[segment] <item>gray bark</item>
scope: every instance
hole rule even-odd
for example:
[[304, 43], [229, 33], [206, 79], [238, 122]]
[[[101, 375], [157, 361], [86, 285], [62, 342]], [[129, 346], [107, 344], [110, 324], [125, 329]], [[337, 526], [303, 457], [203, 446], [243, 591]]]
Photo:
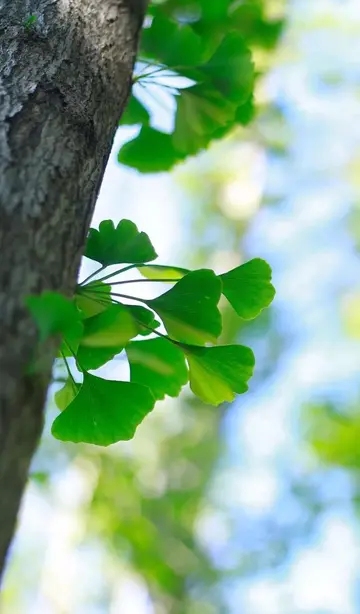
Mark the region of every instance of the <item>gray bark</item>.
[[[1, 324], [0, 347], [0, 578], [15, 527], [17, 515], [26, 483], [30, 463], [42, 431], [44, 402], [49, 381], [54, 347], [39, 374], [31, 374], [28, 369], [36, 343], [36, 329], [23, 304], [23, 296], [49, 289], [71, 294], [75, 287], [80, 260], [95, 201], [110, 151], [115, 130], [129, 93], [131, 77], [145, 2], [140, 0], [0, 0], [0, 304]], [[36, 21], [27, 25], [29, 15], [36, 15]]]

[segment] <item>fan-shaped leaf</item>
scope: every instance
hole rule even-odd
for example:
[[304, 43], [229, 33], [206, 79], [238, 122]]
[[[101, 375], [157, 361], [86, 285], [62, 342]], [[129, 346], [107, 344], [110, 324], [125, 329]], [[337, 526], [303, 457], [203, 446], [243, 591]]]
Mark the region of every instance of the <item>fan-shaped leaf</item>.
[[51, 336], [58, 335], [62, 337], [62, 343], [60, 348], [60, 352], [66, 355], [72, 355], [72, 352], [76, 352], [83, 334], [83, 325], [80, 312], [74, 302], [59, 293], [53, 292], [45, 292], [40, 295], [34, 295], [26, 297], [25, 302], [35, 321], [39, 331], [39, 339], [41, 343]]
[[[186, 156], [179, 153], [175, 148], [173, 142], [172, 135], [161, 132], [151, 127], [143, 126], [137, 137], [127, 142], [120, 150], [118, 156], [118, 161], [123, 164], [144, 173], [154, 173], [168, 170]], [[134, 262], [140, 262], [138, 259]]]
[[207, 146], [211, 138], [220, 128], [227, 127], [228, 130], [231, 125], [235, 123], [236, 105], [230, 102], [219, 92], [205, 83], [200, 85], [195, 85], [187, 89], [183, 89], [177, 99], [177, 109], [175, 121], [175, 130], [173, 135], [174, 145], [178, 151], [188, 155], [194, 154], [201, 149]]
[[141, 336], [146, 336], [152, 333], [152, 331], [160, 326], [160, 322], [157, 321], [153, 312], [141, 306], [133, 305], [125, 305], [126, 308], [129, 312], [133, 318], [136, 324], [138, 332]]
[[230, 402], [235, 398], [236, 393], [241, 394], [248, 390], [247, 382], [252, 375], [255, 362], [253, 352], [246, 346], [235, 345], [211, 347], [183, 346], [188, 361], [190, 373], [190, 386], [193, 393], [206, 403], [217, 405], [225, 401]]
[[155, 259], [157, 255], [153, 247], [147, 234], [143, 232], [139, 232], [135, 224], [128, 220], [121, 220], [116, 228], [111, 220], [105, 220], [99, 224], [99, 230], [94, 229], [90, 229], [85, 251], [85, 256], [99, 262], [104, 266], [125, 263], [144, 263]]
[[203, 60], [203, 46], [202, 39], [187, 25], [179, 25], [175, 22], [162, 15], [158, 14], [154, 18], [150, 27], [143, 30], [140, 46], [141, 52], [146, 55], [157, 60], [171, 68], [188, 66], [192, 67], [200, 64]]
[[269, 306], [275, 295], [275, 290], [271, 282], [271, 276], [272, 272], [270, 267], [266, 261], [256, 258], [220, 276], [222, 282], [224, 294], [239, 316], [245, 319], [250, 319], [254, 318], [265, 308]]
[[144, 105], [140, 102], [136, 96], [132, 93], [129, 100], [125, 110], [122, 116], [120, 121], [120, 125], [135, 125], [139, 124], [144, 125], [148, 125], [150, 120], [150, 115], [148, 111]]
[[253, 91], [254, 79], [254, 69], [251, 57], [251, 52], [246, 46], [241, 36], [234, 32], [227, 34], [209, 61], [201, 67], [201, 70], [206, 76], [215, 88], [224, 96], [226, 100], [231, 101], [238, 105], [246, 102]]
[[156, 399], [162, 399], [167, 395], [174, 397], [178, 396], [182, 387], [188, 380], [188, 372], [183, 351], [170, 342], [165, 339], [159, 337], [151, 340], [131, 342], [126, 348], [126, 351], [130, 366], [130, 373], [131, 381], [143, 384], [149, 388]]
[[128, 440], [132, 438], [137, 427], [148, 413], [154, 408], [155, 400], [149, 389], [144, 386], [135, 383], [105, 380], [89, 374], [85, 372], [83, 384], [78, 394], [62, 413], [56, 418], [52, 426], [52, 434], [58, 439], [65, 441], [82, 442], [106, 446], [121, 440]]
[[63, 387], [55, 393], [54, 398], [56, 405], [60, 410], [64, 410], [71, 402], [75, 398], [78, 393], [80, 389], [81, 385], [75, 382], [69, 377], [66, 381]]
[[111, 294], [110, 296], [111, 286], [102, 282], [97, 281], [93, 281], [83, 286], [78, 285], [74, 300], [75, 298], [75, 303], [80, 311], [83, 319], [96, 315], [107, 309], [111, 304]]
[[151, 280], [158, 279], [165, 281], [171, 280], [171, 282], [177, 281], [189, 273], [189, 270], [184, 268], [168, 266], [160, 265], [147, 265], [142, 267], [138, 267], [138, 270], [144, 278], [151, 279]]
[[125, 306], [117, 304], [113, 304], [106, 310], [88, 319], [84, 320], [84, 335], [81, 341], [81, 345], [91, 347], [112, 348], [126, 344], [132, 338], [138, 334], [138, 327], [134, 319]]
[[212, 270], [203, 269], [191, 272], [177, 282], [174, 287], [155, 299], [147, 301], [148, 306], [156, 312], [161, 317], [170, 336], [179, 341], [202, 344], [208, 341], [215, 342], [221, 331], [222, 326], [220, 313], [217, 306], [221, 293], [221, 281]]
[[119, 354], [120, 354], [123, 349], [124, 345], [104, 347], [92, 347], [84, 345], [80, 345], [77, 352], [76, 357], [79, 369], [83, 371], [94, 370], [98, 369]]

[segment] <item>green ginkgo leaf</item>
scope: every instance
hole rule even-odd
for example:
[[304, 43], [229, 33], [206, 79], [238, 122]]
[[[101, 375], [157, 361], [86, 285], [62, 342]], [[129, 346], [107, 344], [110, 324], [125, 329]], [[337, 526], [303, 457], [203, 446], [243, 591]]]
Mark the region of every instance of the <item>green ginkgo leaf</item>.
[[265, 308], [269, 306], [275, 295], [275, 289], [271, 282], [272, 271], [267, 262], [261, 259], [256, 258], [224, 274], [220, 275], [222, 281], [223, 293], [235, 310], [238, 315], [245, 319], [250, 319], [254, 318]]
[[218, 405], [226, 401], [231, 403], [237, 394], [241, 394], [248, 390], [247, 382], [252, 375], [255, 362], [252, 350], [246, 346], [236, 345], [209, 347], [183, 346], [189, 366], [190, 387], [194, 394], [207, 404]]
[[118, 304], [113, 304], [106, 310], [90, 318], [84, 319], [84, 334], [81, 343], [82, 346], [108, 348], [124, 345], [131, 339], [137, 335], [139, 329], [131, 314], [125, 306]]
[[129, 220], [124, 219], [115, 227], [111, 220], [105, 220], [99, 224], [99, 230], [91, 228], [89, 234], [85, 250], [85, 256], [93, 260], [100, 262], [104, 267], [115, 264], [128, 263], [143, 263], [156, 259], [157, 255], [153, 247], [147, 234], [143, 232], [139, 232], [136, 225]]
[[246, 126], [252, 121], [253, 117], [254, 119], [255, 111], [254, 97], [252, 93], [247, 100], [243, 103], [238, 106], [236, 111], [235, 118], [235, 122], [242, 125]]
[[75, 299], [75, 303], [80, 311], [83, 318], [84, 319], [88, 318], [104, 311], [109, 307], [112, 301], [110, 293], [111, 291], [111, 286], [103, 282], [93, 281], [83, 286], [78, 285], [74, 299]]
[[45, 292], [40, 295], [34, 295], [26, 297], [25, 302], [35, 321], [39, 331], [39, 340], [43, 343], [48, 337], [60, 335], [62, 340], [60, 351], [66, 355], [72, 355], [77, 349], [83, 334], [83, 325], [80, 312], [74, 302], [57, 292]]
[[130, 366], [130, 378], [132, 382], [140, 383], [148, 387], [156, 399], [162, 399], [167, 395], [174, 397], [178, 396], [182, 387], [188, 380], [188, 372], [183, 351], [170, 342], [163, 338], [158, 338], [142, 341], [135, 341], [127, 345], [126, 351]]
[[215, 342], [221, 332], [222, 326], [221, 315], [217, 307], [221, 293], [221, 281], [212, 270], [203, 269], [191, 272], [178, 281], [170, 290], [154, 299], [146, 301], [148, 306], [160, 316], [170, 337], [186, 343], [203, 344], [208, 341]]
[[146, 55], [155, 59], [174, 69], [179, 66], [183, 67], [188, 66], [192, 67], [202, 62], [204, 52], [202, 39], [186, 24], [180, 25], [162, 15], [157, 14], [152, 21], [151, 27], [143, 30], [140, 46], [142, 54]]
[[132, 93], [120, 121], [120, 125], [135, 125], [139, 124], [144, 125], [148, 125], [150, 120], [150, 114], [146, 108], [133, 93]]
[[54, 398], [57, 407], [62, 411], [69, 405], [76, 396], [80, 390], [81, 384], [76, 383], [70, 376], [66, 381], [63, 387], [55, 393]]
[[[118, 154], [118, 161], [122, 164], [134, 168], [143, 173], [155, 173], [169, 170], [172, 167], [186, 156], [175, 149], [174, 145], [172, 135], [157, 130], [148, 126], [143, 126], [141, 130], [137, 136], [123, 145]], [[141, 262], [153, 260], [150, 258]], [[138, 259], [133, 261], [141, 263]]]
[[201, 149], [207, 146], [210, 140], [216, 133], [220, 129], [225, 127], [229, 129], [230, 125], [235, 123], [236, 105], [230, 102], [218, 91], [205, 83], [206, 84], [197, 84], [187, 89], [183, 89], [177, 99], [177, 108], [175, 120], [175, 129], [173, 135], [173, 141], [177, 150], [188, 155], [197, 153]]
[[173, 282], [177, 281], [183, 277], [190, 272], [188, 269], [177, 267], [161, 265], [146, 265], [138, 268], [138, 270], [141, 274], [144, 277], [151, 280], [154, 280], [158, 279], [164, 282], [169, 281]]
[[137, 427], [148, 413], [154, 408], [155, 400], [149, 389], [142, 385], [129, 382], [106, 380], [85, 372], [83, 384], [78, 394], [60, 415], [54, 421], [52, 427], [52, 434], [58, 439], [77, 443], [82, 442], [103, 446], [107, 446], [121, 440], [130, 440], [134, 435]]
[[201, 66], [201, 70], [214, 87], [223, 95], [225, 99], [239, 105], [246, 102], [253, 91], [254, 81], [254, 68], [251, 56], [251, 52], [245, 44], [243, 38], [235, 32], [231, 32], [225, 36], [213, 55], [205, 65]]
[[144, 336], [150, 335], [154, 330], [160, 326], [160, 322], [157, 321], [153, 312], [146, 308], [141, 306], [133, 305], [125, 305], [126, 308], [134, 319], [139, 335]]
[[83, 345], [79, 346], [76, 356], [77, 363], [80, 370], [85, 371], [98, 369], [114, 358], [116, 356], [120, 354], [123, 349], [124, 344], [117, 346], [94, 347]]

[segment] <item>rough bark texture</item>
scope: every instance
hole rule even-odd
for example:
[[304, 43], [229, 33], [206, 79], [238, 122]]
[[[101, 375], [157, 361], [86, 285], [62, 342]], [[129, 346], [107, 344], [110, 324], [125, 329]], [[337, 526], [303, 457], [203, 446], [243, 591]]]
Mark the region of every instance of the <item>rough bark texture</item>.
[[[0, 304], [1, 324], [0, 347], [0, 578], [13, 533], [30, 463], [42, 430], [44, 402], [51, 368], [51, 356], [44, 372], [36, 376], [27, 374], [36, 341], [36, 330], [23, 305], [23, 296], [49, 289], [71, 294], [75, 286], [79, 264], [95, 201], [110, 151], [116, 126], [128, 96], [139, 31], [143, 16], [145, 0], [0, 0]], [[26, 23], [30, 15], [36, 15], [36, 22]]]

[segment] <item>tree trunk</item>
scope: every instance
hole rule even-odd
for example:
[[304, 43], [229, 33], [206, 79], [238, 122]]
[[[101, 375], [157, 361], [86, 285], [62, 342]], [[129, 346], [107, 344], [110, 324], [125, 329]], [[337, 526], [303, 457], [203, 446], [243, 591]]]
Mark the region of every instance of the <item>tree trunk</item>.
[[23, 296], [45, 290], [55, 290], [71, 295], [75, 287], [81, 254], [118, 121], [128, 96], [138, 37], [146, 2], [142, 0], [0, 0], [0, 302], [1, 324], [0, 347], [0, 578], [13, 534], [30, 463], [42, 431], [44, 403], [50, 376], [53, 352], [40, 375], [30, 375], [28, 367], [36, 341], [36, 332], [32, 321], [23, 305]]

